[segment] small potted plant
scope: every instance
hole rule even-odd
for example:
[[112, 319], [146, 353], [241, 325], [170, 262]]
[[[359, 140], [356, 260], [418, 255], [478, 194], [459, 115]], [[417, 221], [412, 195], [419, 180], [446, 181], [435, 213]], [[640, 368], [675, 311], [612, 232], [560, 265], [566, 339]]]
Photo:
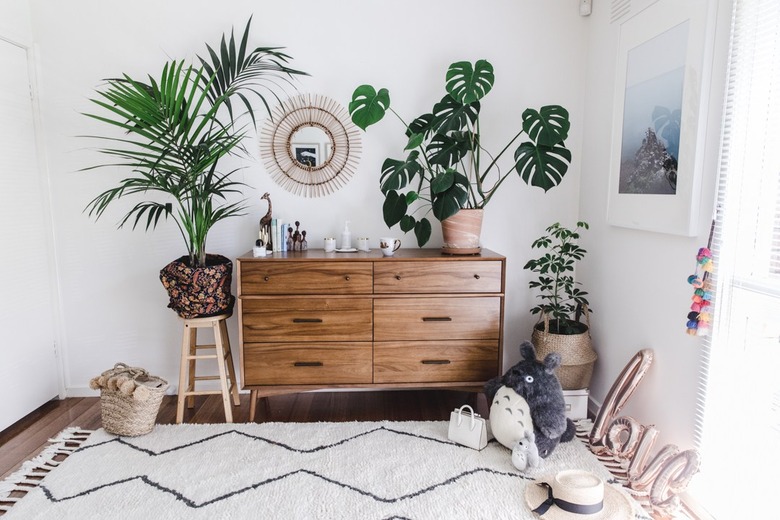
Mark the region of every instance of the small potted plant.
[[588, 387], [597, 355], [592, 349], [589, 326], [579, 320], [584, 312], [586, 318], [591, 311], [587, 297], [588, 293], [580, 288], [574, 277], [575, 263], [585, 257], [586, 250], [578, 245], [579, 231], [590, 228], [586, 222], [580, 221], [573, 230], [556, 223], [546, 228], [546, 234], [532, 242], [532, 248], [546, 251], [541, 257], [529, 260], [523, 267], [538, 275], [536, 279], [529, 282], [529, 287], [539, 292], [540, 303], [531, 309], [532, 314], [539, 314], [540, 320], [534, 327], [532, 340], [537, 349], [537, 354], [542, 358], [551, 352], [558, 352], [563, 359], [558, 371], [558, 376], [564, 389], [580, 389]]
[[161, 219], [173, 219], [184, 241], [188, 253], [161, 269], [160, 278], [170, 297], [170, 306], [183, 318], [221, 314], [233, 306], [231, 291], [232, 263], [227, 257], [206, 252], [207, 234], [218, 221], [243, 214], [246, 207], [245, 200], [231, 200], [245, 185], [231, 176], [238, 170], [222, 171], [218, 165], [223, 157], [242, 153], [245, 128], [237, 123], [242, 105], [254, 123], [255, 117], [249, 98], [255, 95], [267, 109], [266, 96], [282, 81], [303, 73], [286, 66], [290, 58], [275, 47], [247, 48], [251, 17], [238, 44], [232, 32], [228, 40], [224, 34], [217, 50], [207, 45], [208, 59], [199, 57], [199, 66], [175, 60], [165, 64], [159, 76], [137, 79], [127, 76], [107, 80], [92, 100], [100, 110], [86, 115], [110, 126], [115, 132], [91, 137], [109, 144], [97, 151], [108, 157], [107, 162], [87, 169], [117, 166], [128, 171], [128, 176], [94, 198], [86, 208], [90, 216], [100, 219], [109, 205], [126, 196], [142, 196], [120, 221], [119, 227], [129, 224], [154, 230]]
[[[391, 108], [389, 91], [385, 88], [377, 89], [370, 85], [358, 86], [348, 107], [354, 123], [363, 130], [382, 119], [389, 110], [402, 122], [407, 141], [402, 158], [388, 158], [383, 162], [380, 179], [380, 189], [384, 195], [383, 216], [388, 228], [398, 224], [403, 232], [414, 230], [420, 248], [427, 243], [431, 234], [431, 224], [426, 216], [430, 211], [442, 224], [446, 252], [478, 253], [482, 210], [514, 170], [525, 183], [548, 190], [561, 182], [571, 160], [571, 154], [564, 144], [570, 125], [568, 111], [559, 105], [542, 106], [539, 110], [529, 108], [524, 111], [516, 132], [498, 153], [492, 154], [486, 150], [480, 131], [481, 100], [491, 91], [495, 80], [493, 67], [487, 60], [479, 60], [474, 63], [462, 61], [451, 64], [445, 76], [446, 92], [441, 100], [433, 105], [432, 110], [407, 123]], [[447, 234], [450, 229], [457, 229], [461, 224], [448, 222], [465, 209], [476, 210], [477, 229], [469, 231], [471, 243], [449, 241]], [[514, 148], [512, 167], [502, 172], [499, 161], [522, 136], [526, 138]]]

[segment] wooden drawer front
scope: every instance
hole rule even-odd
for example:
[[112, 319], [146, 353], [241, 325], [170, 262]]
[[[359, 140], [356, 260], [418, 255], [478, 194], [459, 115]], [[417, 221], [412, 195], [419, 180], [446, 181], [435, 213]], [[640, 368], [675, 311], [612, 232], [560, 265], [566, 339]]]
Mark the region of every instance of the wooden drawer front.
[[386, 342], [374, 343], [374, 383], [448, 382], [484, 382], [498, 374], [498, 343], [494, 341], [482, 340], [478, 341], [454, 341]]
[[372, 264], [368, 262], [277, 262], [270, 260], [263, 262], [254, 262], [246, 261], [241, 263], [241, 278], [240, 295], [301, 294], [370, 294], [372, 290]]
[[372, 298], [362, 298], [293, 298], [263, 299], [241, 298], [243, 342], [344, 341], [372, 341]]
[[314, 343], [294, 346], [280, 343], [258, 344], [245, 344], [243, 354], [245, 385], [351, 384], [372, 382], [372, 346], [370, 342], [347, 342], [334, 344], [322, 343]]
[[454, 261], [409, 261], [377, 262], [374, 267], [374, 292], [379, 293], [452, 293], [475, 292], [502, 292], [502, 261]]
[[374, 303], [374, 341], [403, 340], [479, 339], [498, 339], [500, 326], [500, 297], [459, 297], [457, 298], [377, 298]]

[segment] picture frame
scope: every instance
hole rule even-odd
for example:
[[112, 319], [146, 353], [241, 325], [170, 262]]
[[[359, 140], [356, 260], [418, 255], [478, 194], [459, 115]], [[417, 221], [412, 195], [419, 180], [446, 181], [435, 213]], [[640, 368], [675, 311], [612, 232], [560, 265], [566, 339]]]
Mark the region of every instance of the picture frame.
[[661, 0], [624, 22], [620, 29], [615, 85], [607, 218], [609, 225], [686, 236], [696, 236], [699, 212], [709, 81], [713, 48], [714, 6], [705, 0], [691, 1], [680, 5], [672, 0]]
[[320, 159], [319, 144], [317, 143], [296, 143], [292, 145], [292, 154], [295, 161], [308, 168], [317, 168], [321, 163]]

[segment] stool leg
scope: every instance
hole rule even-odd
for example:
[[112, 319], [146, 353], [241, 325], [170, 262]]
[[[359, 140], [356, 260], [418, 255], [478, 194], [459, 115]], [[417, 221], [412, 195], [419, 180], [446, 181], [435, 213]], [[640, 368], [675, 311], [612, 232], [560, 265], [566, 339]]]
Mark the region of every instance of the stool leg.
[[227, 423], [233, 423], [231, 404], [230, 401], [230, 395], [228, 387], [226, 369], [224, 360], [225, 358], [225, 351], [223, 345], [223, 340], [221, 332], [221, 328], [217, 319], [212, 324], [214, 332], [216, 353], [217, 357], [222, 399], [225, 412], [225, 418]]
[[177, 400], [176, 424], [182, 423], [184, 415], [184, 407], [188, 384], [187, 381], [188, 364], [188, 359], [191, 349], [191, 330], [185, 322], [182, 339], [181, 358], [180, 365], [179, 384]]
[[[189, 380], [187, 388], [187, 392], [191, 392], [195, 390], [196, 364], [196, 359], [188, 359]], [[197, 355], [197, 327], [188, 327], [189, 331], [189, 355], [193, 356]], [[191, 409], [194, 408], [195, 400], [195, 396], [190, 394], [187, 398], [187, 407]]]
[[225, 364], [226, 362], [230, 383], [230, 392], [235, 406], [239, 406], [240, 404], [237, 381], [235, 371], [230, 344], [228, 332], [226, 324], [226, 320], [220, 320], [219, 325], [223, 340], [223, 346], [225, 350]]

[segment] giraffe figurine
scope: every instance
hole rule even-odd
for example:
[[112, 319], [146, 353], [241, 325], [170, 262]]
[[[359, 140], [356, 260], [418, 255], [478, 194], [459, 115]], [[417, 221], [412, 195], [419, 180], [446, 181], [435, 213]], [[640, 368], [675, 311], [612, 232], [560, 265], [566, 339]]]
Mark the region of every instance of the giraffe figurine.
[[272, 202], [270, 198], [270, 194], [267, 192], [262, 195], [261, 200], [267, 200], [268, 204], [268, 209], [265, 215], [259, 220], [260, 233], [267, 237], [266, 244], [266, 249], [270, 251], [273, 250], [271, 226], [272, 216]]

